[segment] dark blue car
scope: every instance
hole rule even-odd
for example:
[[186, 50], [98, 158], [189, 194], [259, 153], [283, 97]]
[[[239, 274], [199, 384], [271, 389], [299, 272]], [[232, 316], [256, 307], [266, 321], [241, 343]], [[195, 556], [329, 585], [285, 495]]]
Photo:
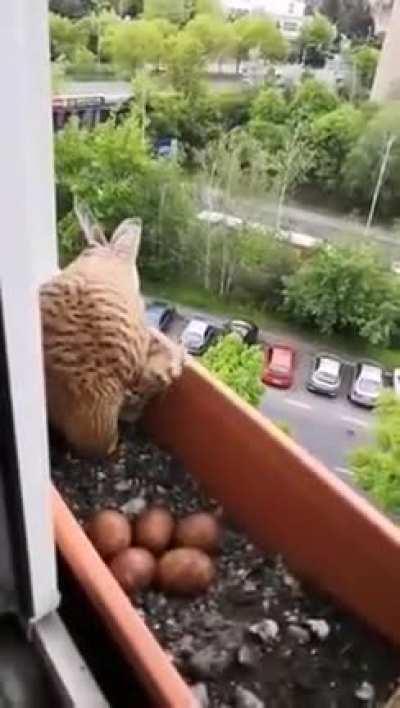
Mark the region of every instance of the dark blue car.
[[148, 326], [154, 327], [164, 332], [166, 331], [172, 322], [176, 314], [175, 308], [169, 303], [162, 301], [153, 301], [146, 306], [146, 318]]

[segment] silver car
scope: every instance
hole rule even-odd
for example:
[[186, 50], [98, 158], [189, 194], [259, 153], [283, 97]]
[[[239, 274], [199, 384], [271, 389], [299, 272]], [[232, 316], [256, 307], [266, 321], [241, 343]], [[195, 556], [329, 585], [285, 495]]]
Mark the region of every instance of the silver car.
[[367, 407], [371, 408], [376, 406], [380, 395], [383, 389], [383, 369], [377, 364], [360, 362], [356, 367], [353, 380], [349, 394], [349, 399], [355, 403]]
[[199, 316], [189, 322], [182, 333], [181, 338], [182, 343], [190, 354], [197, 355], [202, 355], [215, 339], [217, 334], [217, 329], [211, 324]]
[[337, 395], [341, 385], [342, 379], [342, 372], [343, 366], [341, 361], [336, 357], [329, 354], [325, 354], [321, 353], [316, 356], [306, 385], [308, 390], [318, 393], [324, 394], [333, 397]]

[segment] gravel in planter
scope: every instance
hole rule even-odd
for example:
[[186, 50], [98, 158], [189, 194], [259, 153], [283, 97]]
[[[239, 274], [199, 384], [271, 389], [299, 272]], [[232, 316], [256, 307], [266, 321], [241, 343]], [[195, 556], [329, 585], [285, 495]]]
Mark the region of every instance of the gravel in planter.
[[[214, 707], [263, 708], [344, 708], [382, 705], [396, 686], [399, 673], [399, 655], [383, 640], [324, 598], [306, 588], [292, 575], [279, 556], [264, 556], [246, 537], [231, 526], [225, 526], [222, 548], [217, 560], [218, 572], [217, 580], [207, 594], [191, 600], [168, 597], [152, 589], [134, 598], [136, 605], [168, 654], [190, 683], [201, 705]], [[178, 463], [138, 433], [124, 434], [115, 459], [96, 463], [75, 459], [68, 453], [53, 449], [52, 469], [54, 481], [81, 522], [95, 511], [104, 508], [117, 508], [136, 515], [148, 504], [163, 502], [179, 517], [196, 510], [220, 510], [217, 502], [208, 497]]]

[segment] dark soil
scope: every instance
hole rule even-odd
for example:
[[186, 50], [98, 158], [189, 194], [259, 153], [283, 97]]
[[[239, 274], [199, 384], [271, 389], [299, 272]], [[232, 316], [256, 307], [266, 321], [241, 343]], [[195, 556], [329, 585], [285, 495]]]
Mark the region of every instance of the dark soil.
[[[385, 642], [325, 598], [301, 586], [278, 557], [268, 557], [261, 553], [238, 531], [226, 524], [218, 566], [218, 579], [208, 594], [192, 600], [171, 598], [152, 590], [134, 599], [141, 613], [188, 682], [196, 685], [196, 691], [204, 706], [251, 708], [340, 708], [381, 706], [396, 686], [399, 673], [399, 654]], [[215, 500], [210, 500], [179, 464], [140, 435], [123, 435], [117, 456], [112, 460], [96, 463], [74, 459], [67, 453], [53, 451], [53, 478], [80, 521], [100, 508], [126, 508], [137, 511], [146, 503], [163, 502], [179, 516], [198, 509], [222, 511]], [[323, 619], [324, 623], [316, 625], [309, 621]]]

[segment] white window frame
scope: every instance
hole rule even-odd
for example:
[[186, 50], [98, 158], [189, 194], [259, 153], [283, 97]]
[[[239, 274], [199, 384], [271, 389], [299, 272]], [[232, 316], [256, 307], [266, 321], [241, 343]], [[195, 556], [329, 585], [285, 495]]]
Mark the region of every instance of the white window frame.
[[38, 303], [38, 285], [57, 270], [57, 247], [55, 233], [54, 191], [47, 0], [13, 0], [3, 4], [0, 28], [0, 83], [2, 94], [2, 107], [0, 113], [0, 183], [1, 205], [0, 282], [19, 472], [19, 482], [23, 511], [33, 610], [31, 621], [35, 622], [57, 607], [59, 599], [57, 585], [50, 488], [47, 430], [42, 357], [40, 319]]

